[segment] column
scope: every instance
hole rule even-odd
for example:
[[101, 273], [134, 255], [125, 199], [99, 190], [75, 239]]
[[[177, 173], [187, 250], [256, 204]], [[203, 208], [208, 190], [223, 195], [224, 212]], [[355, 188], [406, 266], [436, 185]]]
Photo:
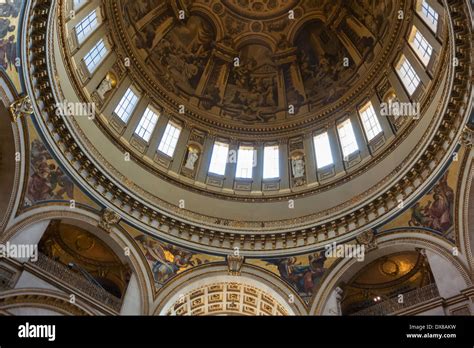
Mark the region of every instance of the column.
[[212, 156], [213, 148], [215, 139], [214, 136], [210, 135], [206, 137], [205, 136], [205, 141], [204, 143], [202, 156], [201, 160], [201, 164], [198, 172], [196, 176], [196, 181], [203, 183], [206, 183], [207, 176]]
[[190, 134], [190, 130], [187, 126], [183, 126], [181, 130], [176, 148], [172, 157], [172, 162], [169, 169], [176, 173], [179, 173], [181, 165], [183, 161], [187, 151], [187, 145]]
[[136, 275], [133, 273], [130, 279], [125, 293], [123, 297], [122, 306], [120, 313], [122, 315], [137, 315], [144, 314], [141, 311], [141, 305], [140, 290]]
[[238, 153], [239, 144], [235, 141], [231, 141], [229, 145], [229, 158], [232, 159], [236, 159], [228, 162], [225, 173], [224, 189], [233, 189], [233, 185], [234, 183], [237, 165]]
[[312, 183], [317, 182], [317, 168], [316, 166], [314, 144], [312, 134], [306, 134], [304, 138], [305, 165], [306, 171], [307, 183]]
[[160, 141], [163, 135], [169, 120], [167, 116], [162, 113], [164, 112], [162, 112], [158, 120], [157, 124], [153, 133], [150, 139], [148, 149], [146, 153], [146, 157], [148, 157], [153, 162], [155, 154], [157, 150]]
[[253, 178], [252, 187], [252, 191], [257, 191], [261, 192], [262, 190], [263, 167], [264, 165], [264, 143], [256, 143], [254, 146], [254, 156], [256, 156], [256, 158], [254, 158], [254, 163], [257, 165], [253, 168], [252, 173], [252, 180]]
[[430, 250], [425, 250], [425, 253], [430, 266], [431, 271], [434, 277], [440, 296], [444, 298], [449, 298], [460, 294], [467, 286], [461, 274], [453, 264], [443, 257]]

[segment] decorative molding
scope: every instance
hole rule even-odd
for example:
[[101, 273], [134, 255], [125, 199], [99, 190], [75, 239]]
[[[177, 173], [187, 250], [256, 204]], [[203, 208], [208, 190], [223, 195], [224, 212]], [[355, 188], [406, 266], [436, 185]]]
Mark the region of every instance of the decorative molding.
[[231, 275], [239, 276], [241, 273], [241, 268], [244, 261], [244, 257], [242, 256], [228, 255], [227, 257], [228, 273]]
[[111, 209], [107, 208], [102, 211], [101, 216], [100, 222], [99, 222], [98, 226], [103, 229], [109, 233], [111, 232], [113, 226], [117, 224], [120, 221], [121, 217], [120, 215]]
[[27, 94], [26, 96], [21, 97], [13, 102], [10, 106], [10, 109], [9, 107], [11, 118], [13, 123], [16, 123], [19, 118], [22, 117], [26, 117], [30, 115], [34, 112], [33, 106], [30, 98]]
[[375, 235], [373, 231], [374, 230], [368, 230], [363, 232], [356, 236], [356, 239], [359, 244], [363, 245], [367, 248], [367, 252], [369, 251], [377, 248], [377, 243]]

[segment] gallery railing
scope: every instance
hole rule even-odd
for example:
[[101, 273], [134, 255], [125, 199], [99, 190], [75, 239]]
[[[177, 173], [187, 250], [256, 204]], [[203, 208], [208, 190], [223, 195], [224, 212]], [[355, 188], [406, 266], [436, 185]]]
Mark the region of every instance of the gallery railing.
[[81, 275], [72, 271], [67, 266], [55, 261], [42, 253], [38, 253], [38, 260], [32, 264], [38, 267], [42, 270], [50, 274], [65, 283], [70, 287], [76, 289], [81, 292], [88, 295], [98, 301], [102, 304], [120, 312], [121, 307], [121, 300], [100, 287], [92, 283]]
[[430, 300], [439, 297], [439, 293], [435, 283], [433, 283], [426, 286], [411, 291], [403, 294], [403, 301], [399, 301], [398, 297], [391, 298], [359, 311], [351, 314], [357, 316], [379, 316], [388, 315], [395, 312]]

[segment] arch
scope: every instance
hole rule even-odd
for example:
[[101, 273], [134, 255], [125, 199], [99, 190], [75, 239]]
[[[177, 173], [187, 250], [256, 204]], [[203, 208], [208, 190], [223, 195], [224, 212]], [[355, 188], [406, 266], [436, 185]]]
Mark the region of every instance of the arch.
[[[7, 230], [4, 234], [0, 236], [0, 244], [13, 239], [25, 242], [34, 238], [34, 245], [38, 242], [47, 226], [50, 221], [56, 219], [84, 228], [107, 244], [119, 258], [123, 262], [129, 265], [133, 274], [135, 275], [138, 285], [140, 304], [140, 313], [148, 313], [149, 304], [153, 297], [152, 288], [153, 283], [146, 271], [148, 266], [142, 260], [141, 253], [136, 247], [131, 238], [126, 231], [118, 226], [113, 226], [109, 233], [99, 227], [101, 218], [97, 213], [78, 207], [71, 209], [69, 205], [57, 206], [50, 206], [40, 205], [21, 215], [12, 227]], [[35, 232], [31, 235], [25, 235], [31, 233], [31, 228], [40, 224], [44, 229], [41, 233]], [[127, 249], [128, 253], [124, 252]]]
[[8, 312], [12, 309], [22, 308], [26, 307], [38, 309], [39, 314], [49, 311], [62, 315], [97, 315], [98, 313], [89, 307], [78, 298], [73, 304], [71, 302], [68, 294], [54, 290], [44, 289], [25, 288], [23, 289], [15, 289], [6, 291], [0, 293], [0, 311], [4, 311]]
[[[456, 286], [453, 286], [452, 291], [457, 293], [472, 285], [469, 273], [466, 268], [465, 261], [460, 257], [453, 256], [452, 251], [452, 245], [439, 237], [414, 229], [407, 229], [405, 232], [397, 231], [397, 233], [385, 232], [377, 238], [377, 248], [372, 250], [367, 253], [363, 262], [359, 262], [355, 259], [351, 258], [342, 259], [335, 267], [322, 283], [319, 291], [310, 304], [309, 314], [319, 315], [324, 313], [329, 302], [332, 293], [338, 286], [342, 282], [346, 282], [356, 273], [371, 262], [383, 256], [402, 251], [412, 251], [420, 247], [435, 256], [438, 262], [442, 262], [446, 265], [450, 266], [450, 270], [456, 274], [451, 274], [452, 279], [456, 279]], [[442, 297], [442, 292], [440, 289], [440, 294]]]
[[296, 40], [300, 33], [303, 28], [307, 25], [311, 23], [319, 20], [323, 22], [327, 21], [326, 15], [321, 11], [312, 11], [307, 13], [297, 21], [291, 26], [288, 32], [288, 41], [294, 45]]
[[[10, 79], [4, 71], [0, 71], [0, 118], [2, 121], [0, 125], [0, 137], [2, 141], [0, 148], [0, 196], [6, 198], [0, 202], [0, 233], [2, 233], [7, 226], [13, 212], [17, 208], [20, 201], [20, 192], [25, 170], [27, 147], [25, 143], [24, 127], [25, 121], [21, 118], [18, 120], [13, 120], [9, 110], [10, 105], [18, 98], [18, 94]], [[20, 153], [20, 159], [15, 158]]]
[[216, 14], [211, 11], [209, 11], [206, 7], [199, 4], [193, 4], [190, 10], [190, 15], [198, 15], [204, 19], [213, 27], [216, 41], [221, 41], [224, 37], [224, 29], [220, 19]]
[[212, 264], [194, 268], [188, 272], [184, 272], [162, 288], [157, 298], [155, 309], [151, 312], [156, 315], [166, 315], [174, 304], [180, 300], [180, 296], [185, 296], [197, 290], [202, 289], [218, 284], [228, 284], [237, 282], [245, 286], [256, 289], [263, 294], [267, 294], [289, 315], [303, 315], [307, 314], [306, 307], [303, 300], [299, 296], [296, 291], [285, 283], [279, 278], [270, 272], [255, 266], [244, 264], [241, 270], [241, 274], [237, 276], [229, 275], [226, 264]]
[[277, 43], [274, 38], [270, 35], [263, 33], [248, 33], [250, 34], [239, 35], [235, 40], [235, 49], [238, 53], [239, 51], [246, 46], [251, 45], [260, 45], [265, 47], [273, 53], [275, 53], [277, 49]]

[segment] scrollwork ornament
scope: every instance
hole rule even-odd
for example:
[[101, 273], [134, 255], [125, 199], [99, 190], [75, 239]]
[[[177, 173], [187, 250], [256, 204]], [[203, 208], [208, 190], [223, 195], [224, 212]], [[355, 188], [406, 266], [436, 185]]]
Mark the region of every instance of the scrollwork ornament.
[[103, 210], [99, 224], [99, 227], [110, 233], [113, 225], [117, 224], [120, 220], [121, 216], [114, 211], [108, 208], [107, 208]]
[[28, 116], [32, 114], [34, 112], [32, 104], [30, 97], [27, 95], [18, 99], [11, 104], [10, 108], [10, 112], [12, 120], [12, 122], [16, 123], [16, 122], [20, 117], [24, 116]]

